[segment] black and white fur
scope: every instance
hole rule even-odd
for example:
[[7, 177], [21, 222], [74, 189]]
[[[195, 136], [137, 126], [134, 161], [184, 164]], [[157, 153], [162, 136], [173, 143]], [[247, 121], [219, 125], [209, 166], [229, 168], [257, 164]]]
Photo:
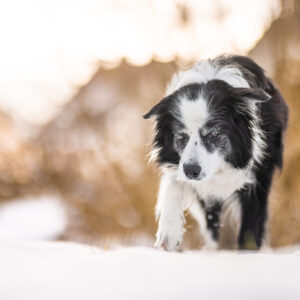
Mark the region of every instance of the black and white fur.
[[155, 246], [169, 250], [175, 250], [182, 241], [185, 221], [184, 213], [187, 209], [199, 223], [207, 249], [217, 249], [221, 218], [230, 216], [232, 223], [237, 224], [239, 233], [238, 240], [239, 248], [259, 248], [262, 244], [265, 232], [268, 196], [275, 167], [282, 168], [283, 142], [283, 134], [287, 125], [288, 109], [279, 91], [265, 74], [262, 68], [249, 58], [241, 56], [221, 56], [211, 60], [200, 61], [192, 68], [174, 76], [167, 91], [167, 96], [151, 109], [143, 118], [156, 117], [156, 129], [152, 157], [161, 168], [162, 174], [156, 210], [156, 214], [159, 222]]

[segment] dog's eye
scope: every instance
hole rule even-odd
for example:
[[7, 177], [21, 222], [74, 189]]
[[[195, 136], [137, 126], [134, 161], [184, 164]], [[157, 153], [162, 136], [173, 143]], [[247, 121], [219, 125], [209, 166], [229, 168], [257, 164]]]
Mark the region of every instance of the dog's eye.
[[209, 139], [213, 139], [219, 137], [220, 134], [219, 133], [217, 130], [214, 130], [210, 132], [207, 136]]
[[183, 133], [180, 134], [175, 136], [175, 140], [176, 144], [179, 148], [183, 148], [187, 143], [189, 139], [188, 135]]

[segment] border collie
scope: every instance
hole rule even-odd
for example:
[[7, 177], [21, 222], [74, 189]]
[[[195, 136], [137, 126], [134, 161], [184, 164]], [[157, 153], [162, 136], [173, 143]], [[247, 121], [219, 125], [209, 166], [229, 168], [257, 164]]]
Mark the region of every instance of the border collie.
[[159, 220], [155, 246], [171, 251], [176, 250], [182, 241], [185, 221], [184, 212], [188, 210], [200, 225], [206, 248], [215, 250], [218, 246], [219, 233], [223, 220], [227, 216], [238, 232], [238, 248], [243, 249], [259, 249], [264, 239], [268, 205], [268, 197], [272, 181], [272, 177], [276, 167], [281, 168], [283, 163], [283, 134], [287, 126], [288, 116], [288, 109], [282, 96], [269, 78], [265, 76], [264, 70], [249, 58], [242, 56], [221, 56], [214, 59], [197, 62], [190, 70], [181, 72], [173, 77], [167, 91], [167, 95], [144, 116], [145, 120], [154, 116], [156, 123], [156, 128], [151, 155], [162, 171], [161, 180], [156, 209], [156, 215]]

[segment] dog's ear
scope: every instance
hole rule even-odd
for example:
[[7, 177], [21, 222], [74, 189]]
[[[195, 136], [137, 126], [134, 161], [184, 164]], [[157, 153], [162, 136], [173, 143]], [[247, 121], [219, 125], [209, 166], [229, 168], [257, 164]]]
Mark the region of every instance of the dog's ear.
[[172, 96], [170, 95], [161, 100], [161, 101], [151, 108], [149, 112], [144, 115], [143, 116], [144, 119], [150, 119], [148, 118], [156, 117], [164, 113], [167, 110], [168, 102], [169, 104], [172, 99]]
[[260, 88], [236, 88], [235, 87], [234, 92], [238, 97], [249, 100], [257, 102], [266, 102], [272, 98], [269, 94], [262, 89]]
[[160, 107], [160, 102], [154, 106], [150, 109], [150, 111], [143, 115], [143, 118], [146, 119], [150, 119], [152, 117], [159, 115]]

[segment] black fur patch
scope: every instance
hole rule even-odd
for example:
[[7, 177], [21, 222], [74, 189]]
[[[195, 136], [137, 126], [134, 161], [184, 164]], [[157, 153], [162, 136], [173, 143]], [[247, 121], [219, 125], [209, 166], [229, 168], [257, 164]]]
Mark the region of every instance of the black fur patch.
[[222, 207], [221, 203], [219, 201], [215, 201], [210, 205], [205, 205], [205, 202], [202, 200], [200, 200], [200, 203], [205, 212], [207, 228], [211, 233], [212, 237], [215, 241], [218, 241], [219, 237], [220, 221], [220, 215]]

